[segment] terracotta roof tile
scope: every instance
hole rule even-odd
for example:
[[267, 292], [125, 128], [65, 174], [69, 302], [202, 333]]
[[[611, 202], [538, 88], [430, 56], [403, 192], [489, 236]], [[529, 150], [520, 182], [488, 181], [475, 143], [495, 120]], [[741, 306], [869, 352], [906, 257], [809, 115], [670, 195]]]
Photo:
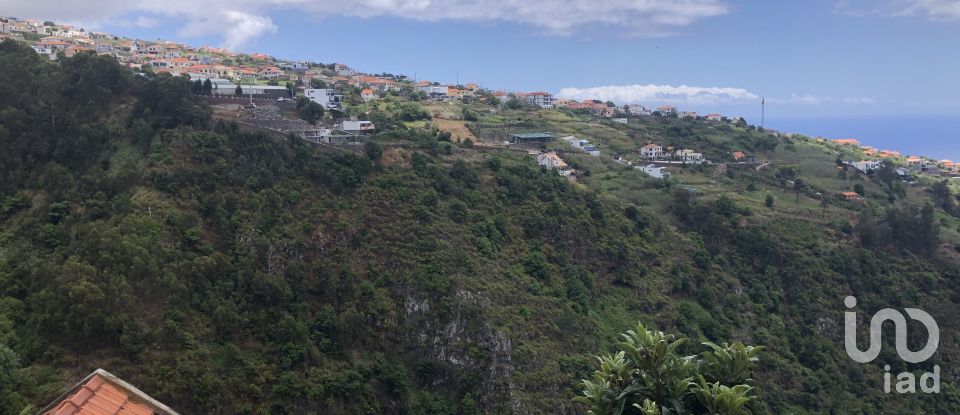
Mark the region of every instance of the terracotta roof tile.
[[[95, 372], [87, 381], [73, 390], [70, 395], [63, 397], [57, 405], [42, 415], [154, 415], [155, 411], [151, 406], [143, 403], [143, 399], [136, 398], [139, 391], [131, 392], [108, 381], [99, 372]], [[119, 381], [122, 385], [126, 382]]]

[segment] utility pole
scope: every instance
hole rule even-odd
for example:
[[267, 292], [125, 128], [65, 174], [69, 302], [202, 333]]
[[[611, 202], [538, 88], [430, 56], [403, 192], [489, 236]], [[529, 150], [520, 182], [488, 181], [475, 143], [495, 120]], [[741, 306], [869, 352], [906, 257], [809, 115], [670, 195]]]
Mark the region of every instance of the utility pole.
[[765, 98], [766, 97], [762, 98], [762, 104], [761, 102], [762, 108], [761, 128], [762, 129], [764, 129], [765, 125]]

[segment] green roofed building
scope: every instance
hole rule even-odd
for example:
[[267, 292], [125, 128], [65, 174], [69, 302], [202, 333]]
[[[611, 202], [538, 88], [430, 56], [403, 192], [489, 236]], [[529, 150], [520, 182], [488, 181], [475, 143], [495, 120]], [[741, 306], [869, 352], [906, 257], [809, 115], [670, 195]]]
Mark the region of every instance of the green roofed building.
[[510, 142], [519, 144], [523, 143], [536, 142], [545, 142], [555, 137], [549, 133], [545, 133], [539, 132], [537, 133], [518, 133], [510, 135]]

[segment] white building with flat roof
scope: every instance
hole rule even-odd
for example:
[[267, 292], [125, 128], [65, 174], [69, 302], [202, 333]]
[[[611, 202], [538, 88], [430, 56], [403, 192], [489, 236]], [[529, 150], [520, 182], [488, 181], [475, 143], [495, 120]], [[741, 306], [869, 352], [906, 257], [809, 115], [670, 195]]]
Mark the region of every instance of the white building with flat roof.
[[305, 97], [318, 104], [319, 104], [325, 108], [339, 108], [342, 96], [337, 94], [335, 89], [305, 89], [304, 92]]
[[667, 179], [671, 177], [670, 173], [666, 171], [664, 167], [658, 167], [652, 164], [644, 166], [635, 166], [634, 168], [642, 172], [651, 177], [659, 179]]

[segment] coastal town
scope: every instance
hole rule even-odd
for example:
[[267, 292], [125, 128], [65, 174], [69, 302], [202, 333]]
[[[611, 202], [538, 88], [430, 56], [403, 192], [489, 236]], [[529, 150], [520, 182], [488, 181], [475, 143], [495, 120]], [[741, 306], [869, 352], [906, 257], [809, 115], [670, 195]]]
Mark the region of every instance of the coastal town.
[[[635, 103], [620, 105], [607, 101], [588, 99], [579, 101], [555, 96], [549, 92], [506, 91], [482, 87], [474, 82], [449, 84], [400, 75], [366, 73], [343, 63], [324, 64], [313, 62], [280, 59], [261, 53], [240, 53], [217, 47], [188, 45], [165, 40], [145, 41], [38, 19], [3, 17], [0, 21], [0, 40], [10, 39], [27, 43], [38, 54], [51, 60], [86, 53], [109, 56], [139, 74], [164, 74], [190, 78], [197, 93], [225, 114], [235, 110], [239, 122], [284, 133], [294, 134], [317, 144], [358, 144], [368, 135], [377, 133], [376, 123], [345, 111], [344, 104], [371, 103], [391, 96], [432, 103], [475, 102], [492, 104], [497, 108], [525, 108], [568, 110], [586, 114], [613, 124], [627, 124], [637, 117], [654, 117], [743, 126], [749, 125], [743, 117], [712, 113], [704, 115], [670, 105], [661, 105], [651, 108]], [[960, 178], [960, 164], [949, 160], [936, 160], [867, 146], [854, 139], [829, 139], [820, 137], [815, 140], [858, 150], [861, 158], [842, 161], [846, 165], [868, 175], [877, 170], [885, 160], [896, 166], [898, 174], [908, 182], [913, 175]], [[715, 163], [695, 149], [665, 145], [652, 141], [636, 149], [635, 155], [606, 154], [617, 162], [657, 179], [670, 179], [672, 167]], [[573, 179], [577, 172], [563, 160], [564, 151], [547, 151], [541, 146], [555, 136], [547, 131], [530, 131], [517, 134], [503, 134], [500, 139], [475, 143], [479, 145], [525, 148], [533, 143], [534, 149], [526, 149], [540, 165]], [[307, 100], [327, 110], [328, 116], [312, 123], [286, 118], [277, 111], [256, 107], [292, 106], [297, 99]], [[558, 140], [573, 152], [601, 156], [602, 146], [574, 135], [560, 135]], [[723, 163], [764, 164], [743, 150], [734, 149], [724, 155]], [[787, 137], [793, 135], [765, 128], [769, 135]]]

